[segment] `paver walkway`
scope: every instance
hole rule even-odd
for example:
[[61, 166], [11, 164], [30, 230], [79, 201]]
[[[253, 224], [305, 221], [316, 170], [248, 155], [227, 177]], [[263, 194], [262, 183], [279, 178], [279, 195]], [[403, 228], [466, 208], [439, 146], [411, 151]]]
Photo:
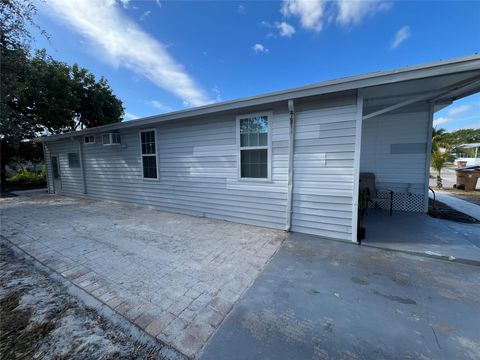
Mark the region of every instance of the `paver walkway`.
[[39, 195], [28, 197], [9, 198], [0, 200], [1, 212], [1, 235], [41, 262], [82, 288], [153, 336], [172, 346], [187, 356], [194, 356], [200, 349], [229, 312], [234, 304], [255, 279], [278, 248], [285, 237], [284, 232], [222, 221], [175, 214], [137, 207], [106, 202], [51, 195]]

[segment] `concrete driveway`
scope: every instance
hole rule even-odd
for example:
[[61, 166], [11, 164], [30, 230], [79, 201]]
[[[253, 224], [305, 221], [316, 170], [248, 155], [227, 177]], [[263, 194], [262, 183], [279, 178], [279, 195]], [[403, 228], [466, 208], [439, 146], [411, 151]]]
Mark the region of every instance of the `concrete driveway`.
[[47, 266], [89, 293], [149, 333], [188, 356], [193, 356], [198, 352], [279, 247], [285, 236], [284, 232], [216, 220], [174, 214], [145, 208], [98, 201], [42, 194], [33, 196], [1, 199], [1, 235]]
[[480, 359], [480, 267], [455, 263], [331, 241], [294, 234], [282, 247], [228, 317], [205, 348], [201, 359], [289, 359]]

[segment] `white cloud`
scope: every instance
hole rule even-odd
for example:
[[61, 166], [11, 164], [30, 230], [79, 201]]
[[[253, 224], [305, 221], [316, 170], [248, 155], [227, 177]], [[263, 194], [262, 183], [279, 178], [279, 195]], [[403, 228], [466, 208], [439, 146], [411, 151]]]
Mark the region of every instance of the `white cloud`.
[[155, 0], [156, 3], [159, 8], [163, 7], [162, 6], [162, 2], [161, 4], [160, 0]]
[[433, 126], [436, 127], [436, 126], [444, 124], [449, 121], [449, 119], [445, 117], [440, 117], [436, 119], [433, 122]]
[[174, 110], [169, 106], [162, 103], [156, 100], [152, 100], [148, 102], [148, 104], [162, 112], [170, 112]]
[[[279, 35], [283, 37], [291, 37], [296, 31], [294, 27], [288, 23], [284, 21], [285, 22], [277, 22], [273, 23], [273, 24], [269, 22], [264, 20], [265, 21], [261, 21], [260, 25], [263, 27], [270, 29], [274, 29], [278, 30]], [[269, 38], [274, 38], [278, 37], [272, 32], [269, 32], [266, 36], [267, 40]]]
[[396, 49], [397, 47], [411, 36], [411, 31], [409, 26], [404, 26], [398, 30], [395, 34], [391, 42], [390, 48], [392, 49]]
[[141, 15], [140, 20], [142, 21], [146, 19], [146, 17], [148, 17], [151, 13], [151, 11], [149, 10], [147, 11], [146, 11]]
[[276, 26], [279, 31], [280, 36], [285, 37], [292, 37], [292, 36], [295, 32], [295, 28], [289, 24], [285, 22], [280, 22], [282, 23], [276, 23]]
[[244, 6], [240, 4], [241, 5], [239, 5], [237, 10], [239, 14], [246, 14], [246, 10]]
[[269, 51], [269, 49], [265, 48], [264, 45], [257, 43], [252, 48], [254, 52], [258, 54], [259, 53], [268, 53]]
[[221, 93], [218, 87], [219, 86], [214, 86], [212, 89], [212, 90], [215, 95], [215, 101], [219, 102], [223, 101], [223, 99], [221, 95]]
[[139, 75], [144, 76], [163, 89], [172, 93], [193, 106], [198, 106], [211, 102], [203, 91], [185, 70], [183, 66], [174, 60], [167, 50], [165, 45], [157, 41], [126, 17], [122, 13], [113, 2], [106, 0], [75, 1], [63, 0], [53, 0], [46, 2], [51, 9], [49, 13], [63, 21], [66, 25], [72, 28], [88, 39], [94, 45], [97, 52], [103, 52], [98, 58], [105, 58], [115, 65], [124, 67]]
[[391, 3], [379, 1], [361, 0], [337, 0], [338, 13], [337, 14], [336, 21], [340, 24], [344, 26], [350, 26], [359, 24], [366, 17], [382, 11], [386, 11], [390, 9], [392, 5]]
[[391, 8], [391, 2], [372, 0], [373, 1], [363, 0], [283, 0], [281, 8], [281, 13], [286, 17], [292, 16], [299, 18], [301, 26], [305, 29], [320, 33], [326, 24], [334, 20], [342, 26], [351, 26], [359, 24], [366, 17], [381, 11], [385, 11]]
[[130, 1], [132, 0], [119, 0], [121, 4], [124, 7], [122, 8], [128, 9], [130, 6]]
[[434, 118], [433, 125], [435, 126], [442, 125], [453, 120], [458, 120], [458, 118], [465, 119], [461, 116], [468, 112], [472, 109], [472, 106], [465, 104], [464, 104], [452, 108], [447, 111], [446, 114], [435, 119]]
[[140, 117], [132, 113], [126, 112], [125, 112], [124, 116], [124, 120], [126, 121], [133, 120], [138, 118]]
[[470, 110], [472, 106], [468, 105], [464, 104], [465, 105], [460, 105], [449, 110], [447, 114], [447, 116], [454, 117], [462, 114]]
[[323, 19], [326, 2], [323, 0], [284, 0], [282, 4], [281, 11], [284, 16], [297, 16], [300, 20], [302, 27], [308, 30], [312, 30], [316, 32], [320, 32], [323, 27]]

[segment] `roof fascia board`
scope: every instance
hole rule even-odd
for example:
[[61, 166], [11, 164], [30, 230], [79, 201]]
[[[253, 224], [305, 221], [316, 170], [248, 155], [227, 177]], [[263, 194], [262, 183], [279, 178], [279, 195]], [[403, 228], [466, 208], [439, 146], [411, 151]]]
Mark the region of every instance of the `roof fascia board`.
[[75, 132], [36, 138], [36, 141], [54, 141], [72, 136], [81, 136], [91, 133], [106, 132], [111, 130], [124, 129], [147, 126], [153, 124], [194, 117], [235, 110], [240, 108], [256, 106], [306, 97], [375, 86], [444, 75], [472, 71], [480, 69], [480, 55], [473, 56], [437, 63], [415, 66], [383, 72], [372, 73], [328, 81], [302, 87], [270, 93], [219, 103], [207, 105], [191, 109], [182, 110], [162, 115], [155, 115], [150, 117], [96, 127]]

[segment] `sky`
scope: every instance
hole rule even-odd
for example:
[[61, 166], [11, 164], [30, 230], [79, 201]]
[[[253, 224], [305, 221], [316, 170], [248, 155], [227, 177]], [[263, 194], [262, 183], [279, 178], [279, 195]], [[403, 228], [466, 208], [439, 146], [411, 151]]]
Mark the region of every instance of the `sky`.
[[[306, 0], [274, 1], [208, 1], [62, 0], [47, 0], [38, 4], [37, 23], [52, 36], [49, 41], [36, 33], [33, 48], [45, 48], [55, 59], [87, 68], [98, 77], [104, 76], [125, 107], [125, 120], [148, 116], [221, 101], [234, 99], [344, 77], [480, 53], [480, 1], [398, 1]], [[461, 100], [435, 114], [434, 124], [450, 131], [461, 128], [480, 128], [480, 93]]]

